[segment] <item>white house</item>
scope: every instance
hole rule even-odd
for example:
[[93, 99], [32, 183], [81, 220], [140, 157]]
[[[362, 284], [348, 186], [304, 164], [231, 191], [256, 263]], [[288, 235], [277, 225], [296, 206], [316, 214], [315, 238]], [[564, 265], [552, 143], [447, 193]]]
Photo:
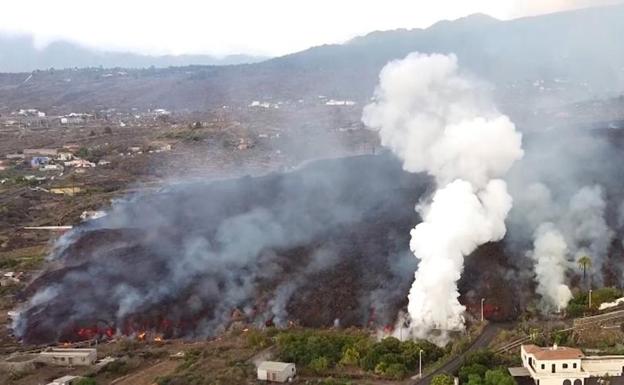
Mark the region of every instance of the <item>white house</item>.
[[72, 153], [70, 152], [64, 151], [60, 151], [62, 152], [58, 152], [57, 157], [56, 159], [59, 161], [71, 161], [73, 158], [74, 157]]
[[65, 366], [82, 366], [93, 365], [97, 358], [97, 350], [94, 348], [52, 348], [39, 353], [39, 361], [47, 364]]
[[576, 348], [555, 346], [549, 347], [541, 347], [534, 345], [521, 345], [521, 355], [523, 368], [510, 368], [510, 373], [516, 377], [525, 376], [531, 377], [535, 385], [584, 385], [589, 384], [589, 378], [606, 376], [615, 377], [622, 376], [624, 369], [624, 356], [585, 356], [581, 350]]
[[294, 363], [287, 363], [271, 361], [265, 361], [260, 364], [257, 369], [257, 376], [258, 380], [277, 382], [292, 382], [296, 374], [296, 368]]

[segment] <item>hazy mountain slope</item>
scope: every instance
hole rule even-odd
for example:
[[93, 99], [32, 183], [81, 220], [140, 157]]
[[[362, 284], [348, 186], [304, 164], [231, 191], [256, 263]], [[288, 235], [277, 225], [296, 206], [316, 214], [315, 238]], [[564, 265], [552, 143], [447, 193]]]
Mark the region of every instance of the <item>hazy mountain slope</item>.
[[30, 36], [0, 36], [0, 72], [28, 72], [33, 70], [54, 68], [58, 69], [67, 68], [101, 67], [112, 68], [116, 67], [135, 68], [146, 68], [151, 66], [160, 67], [198, 65], [226, 65], [258, 62], [267, 58], [244, 55], [233, 55], [220, 58], [208, 55], [153, 56], [130, 53], [101, 51], [87, 48], [67, 41], [60, 41], [54, 42], [40, 50], [36, 48]]
[[427, 29], [403, 30], [371, 33], [342, 45], [325, 45], [260, 63], [231, 66], [207, 66], [129, 71], [125, 76], [109, 76], [107, 71], [97, 70], [38, 72], [24, 84], [26, 76], [0, 75], [0, 109], [15, 108], [28, 104], [45, 109], [55, 105], [62, 109], [93, 109], [107, 107], [155, 107], [200, 109], [224, 105], [246, 104], [255, 99], [295, 100], [325, 95], [329, 97], [354, 99], [363, 102], [372, 95], [379, 71], [388, 60], [400, 58], [413, 51], [428, 52], [456, 53], [463, 68], [491, 82], [496, 88], [497, 100], [511, 109], [520, 105], [527, 110], [601, 96], [621, 93], [624, 88], [624, 48], [618, 36], [624, 36], [624, 5], [574, 11], [508, 21], [499, 21], [483, 15], [476, 15], [450, 22], [440, 22]]

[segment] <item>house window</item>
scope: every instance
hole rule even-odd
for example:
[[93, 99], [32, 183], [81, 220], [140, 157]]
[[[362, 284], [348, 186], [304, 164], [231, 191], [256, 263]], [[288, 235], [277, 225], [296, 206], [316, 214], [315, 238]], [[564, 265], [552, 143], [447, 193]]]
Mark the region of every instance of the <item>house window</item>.
[[563, 363], [562, 365], [563, 369], [567, 369], [568, 368], [568, 364], [567, 363]]
[[575, 363], [573, 363], [573, 368], [577, 369], [575, 368], [577, 368], [577, 364]]
[[545, 368], [545, 364], [541, 364], [541, 369], [544, 370]]

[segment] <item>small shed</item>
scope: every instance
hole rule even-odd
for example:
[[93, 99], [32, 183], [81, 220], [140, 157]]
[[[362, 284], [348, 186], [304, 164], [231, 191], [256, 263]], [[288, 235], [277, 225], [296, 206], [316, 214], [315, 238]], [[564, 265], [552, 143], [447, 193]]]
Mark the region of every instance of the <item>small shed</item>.
[[261, 363], [258, 367], [257, 372], [257, 376], [258, 380], [277, 382], [292, 382], [296, 374], [296, 368], [294, 363], [289, 363], [270, 361], [266, 361]]

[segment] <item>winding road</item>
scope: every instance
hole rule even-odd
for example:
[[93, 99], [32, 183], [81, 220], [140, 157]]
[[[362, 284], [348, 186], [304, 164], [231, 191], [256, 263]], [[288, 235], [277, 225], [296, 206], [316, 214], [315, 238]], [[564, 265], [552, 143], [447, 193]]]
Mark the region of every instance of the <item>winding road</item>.
[[451, 374], [458, 370], [461, 365], [464, 356], [468, 353], [488, 346], [490, 342], [494, 339], [498, 332], [503, 328], [505, 324], [495, 324], [489, 323], [484, 328], [482, 332], [475, 340], [469, 348], [461, 354], [451, 360], [444, 365], [421, 379], [413, 380], [408, 383], [411, 385], [430, 385], [432, 378], [436, 375], [444, 373]]

